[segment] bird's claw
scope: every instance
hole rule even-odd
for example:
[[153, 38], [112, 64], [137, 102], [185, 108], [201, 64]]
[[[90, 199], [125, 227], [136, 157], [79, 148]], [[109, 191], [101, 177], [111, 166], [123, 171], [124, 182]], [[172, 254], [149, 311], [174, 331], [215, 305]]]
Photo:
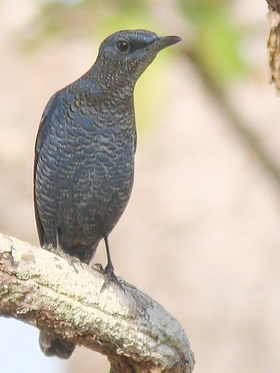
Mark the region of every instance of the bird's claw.
[[112, 266], [108, 265], [107, 265], [103, 273], [104, 273], [104, 282], [102, 286], [101, 291], [102, 292], [112, 283], [116, 284], [119, 287], [124, 291], [123, 287], [118, 277], [114, 274], [114, 270]]

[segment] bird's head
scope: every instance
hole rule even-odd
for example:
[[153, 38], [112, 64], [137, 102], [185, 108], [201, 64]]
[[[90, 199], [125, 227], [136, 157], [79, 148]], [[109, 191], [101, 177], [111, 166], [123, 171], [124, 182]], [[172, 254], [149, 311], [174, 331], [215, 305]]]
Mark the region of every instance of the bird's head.
[[147, 67], [154, 59], [159, 51], [180, 41], [182, 38], [175, 36], [170, 36], [160, 37], [155, 33], [145, 30], [125, 30], [117, 32], [107, 37], [100, 46], [98, 56], [94, 66], [98, 73], [99, 79], [103, 80], [103, 85], [110, 87], [115, 86], [122, 86], [127, 85], [134, 86], [139, 77]]

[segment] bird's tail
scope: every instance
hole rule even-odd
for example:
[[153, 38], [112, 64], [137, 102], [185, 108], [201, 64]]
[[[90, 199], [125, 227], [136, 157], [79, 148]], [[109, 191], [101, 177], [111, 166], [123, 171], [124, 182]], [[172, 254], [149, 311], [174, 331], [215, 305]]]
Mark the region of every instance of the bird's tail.
[[75, 344], [72, 343], [65, 340], [59, 339], [53, 335], [45, 331], [41, 331], [40, 333], [39, 340], [39, 344], [42, 351], [46, 356], [56, 356], [62, 359], [68, 359], [71, 355], [73, 352], [75, 348]]

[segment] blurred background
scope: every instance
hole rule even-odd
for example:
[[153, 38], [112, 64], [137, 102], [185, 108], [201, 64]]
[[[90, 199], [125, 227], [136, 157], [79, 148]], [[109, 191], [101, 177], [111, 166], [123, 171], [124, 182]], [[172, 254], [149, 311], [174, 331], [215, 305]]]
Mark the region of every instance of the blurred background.
[[[136, 109], [138, 132], [135, 185], [128, 208], [110, 237], [113, 260], [117, 274], [147, 293], [165, 307], [184, 326], [196, 358], [195, 373], [240, 372], [255, 373], [280, 371], [280, 127], [280, 100], [269, 83], [268, 60], [266, 45], [269, 30], [266, 2], [253, 0], [97, 0], [87, 1], [1, 0], [0, 5], [0, 103], [0, 232], [38, 245], [33, 210], [32, 189], [33, 147], [40, 117], [48, 99], [56, 91], [82, 75], [94, 62], [100, 42], [113, 31], [129, 28], [147, 28], [161, 35], [175, 34], [183, 37], [181, 43], [162, 52], [144, 74], [136, 87]], [[66, 362], [42, 356], [38, 346], [38, 330], [17, 321], [0, 318], [0, 349], [1, 371], [5, 373], [37, 372], [68, 373], [109, 372], [106, 357], [82, 348], [77, 348], [72, 358]], [[104, 246], [100, 245], [95, 261], [105, 263]]]

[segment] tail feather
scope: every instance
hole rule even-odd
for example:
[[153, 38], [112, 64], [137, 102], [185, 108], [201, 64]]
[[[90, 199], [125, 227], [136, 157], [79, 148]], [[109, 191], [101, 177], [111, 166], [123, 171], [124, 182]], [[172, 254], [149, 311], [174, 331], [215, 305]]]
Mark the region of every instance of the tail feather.
[[40, 347], [43, 353], [47, 356], [54, 356], [58, 357], [62, 359], [69, 359], [72, 354], [75, 348], [75, 344], [72, 343], [65, 340], [59, 339], [53, 335], [45, 331], [41, 331], [40, 333], [39, 340]]

